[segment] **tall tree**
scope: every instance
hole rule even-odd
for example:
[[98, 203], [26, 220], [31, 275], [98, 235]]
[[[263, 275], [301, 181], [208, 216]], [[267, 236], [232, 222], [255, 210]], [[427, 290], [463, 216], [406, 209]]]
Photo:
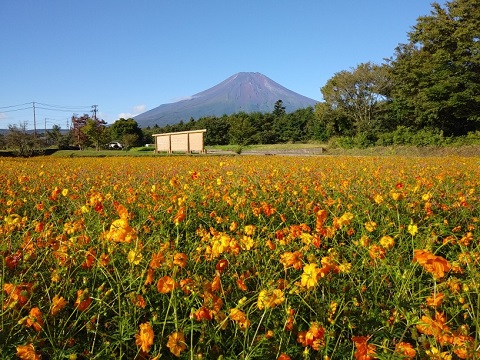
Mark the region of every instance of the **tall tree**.
[[86, 124], [89, 117], [86, 113], [82, 116], [73, 115], [71, 119], [71, 127], [70, 131], [72, 139], [74, 145], [78, 146], [81, 151], [88, 143], [88, 138], [86, 134], [81, 130]]
[[88, 139], [95, 147], [98, 152], [102, 144], [108, 143], [109, 139], [110, 141], [109, 131], [104, 120], [98, 119], [93, 119], [89, 118], [86, 122], [85, 126], [82, 127], [81, 131], [86, 135]]
[[127, 119], [121, 118], [114, 122], [110, 127], [111, 135], [114, 140], [121, 140], [124, 135], [136, 135], [137, 140], [134, 145], [139, 144], [143, 137], [143, 133], [138, 124], [134, 119], [130, 118]]
[[7, 147], [15, 150], [19, 156], [28, 156], [32, 155], [36, 147], [38, 147], [38, 143], [37, 140], [33, 134], [28, 132], [26, 128], [26, 122], [18, 126], [14, 125], [9, 125], [9, 131], [6, 136], [6, 143]]
[[[337, 73], [331, 78], [321, 90], [325, 102], [329, 110], [336, 113], [335, 118], [344, 120], [348, 119], [349, 124], [343, 124], [347, 128], [351, 128], [356, 133], [370, 132], [379, 128], [378, 117], [384, 108], [382, 105], [386, 100], [391, 86], [388, 69], [385, 65], [377, 65], [369, 62], [360, 64], [350, 72], [345, 70]], [[323, 111], [327, 110], [322, 106], [316, 108]]]
[[390, 61], [394, 86], [392, 93], [394, 109], [399, 122], [416, 128], [429, 127], [436, 127], [448, 134], [462, 134], [479, 128], [480, 120], [480, 0], [455, 0], [447, 2], [444, 8], [437, 3], [432, 4], [433, 9], [430, 15], [418, 18], [417, 23], [408, 34], [409, 43], [398, 45], [394, 56]]

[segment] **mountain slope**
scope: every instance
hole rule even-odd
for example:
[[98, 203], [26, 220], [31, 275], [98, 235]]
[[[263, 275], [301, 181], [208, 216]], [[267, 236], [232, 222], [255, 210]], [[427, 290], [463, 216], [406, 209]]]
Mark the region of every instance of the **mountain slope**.
[[207, 116], [218, 116], [229, 115], [240, 112], [250, 113], [255, 112], [272, 112], [276, 101], [281, 100], [287, 112], [292, 112], [298, 109], [316, 105], [317, 101], [296, 93], [282, 86], [260, 73], [246, 72], [239, 72], [213, 87], [192, 96], [188, 99], [179, 101], [174, 103], [164, 104], [134, 117], [140, 127], [154, 126], [156, 124], [160, 126], [177, 123], [182, 120], [187, 121], [191, 118], [197, 119]]

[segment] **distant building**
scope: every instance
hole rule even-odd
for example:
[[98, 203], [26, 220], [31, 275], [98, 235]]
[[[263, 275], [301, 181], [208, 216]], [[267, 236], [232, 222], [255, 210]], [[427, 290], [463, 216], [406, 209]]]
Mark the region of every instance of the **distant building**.
[[175, 152], [183, 152], [190, 153], [192, 152], [205, 153], [204, 140], [204, 134], [206, 133], [206, 129], [200, 129], [202, 130], [197, 130], [177, 132], [158, 134], [153, 134], [155, 141], [155, 152], [166, 152], [170, 153]]

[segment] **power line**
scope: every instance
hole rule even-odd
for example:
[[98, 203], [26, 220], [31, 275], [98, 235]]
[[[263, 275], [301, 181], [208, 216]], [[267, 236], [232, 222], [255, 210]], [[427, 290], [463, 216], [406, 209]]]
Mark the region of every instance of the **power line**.
[[6, 113], [19, 111], [24, 110], [29, 110], [33, 107], [29, 106], [31, 107], [27, 107], [19, 109], [8, 110], [2, 111], [4, 110], [0, 111], [2, 113]]
[[[51, 111], [69, 112], [74, 112], [76, 110], [78, 111], [79, 109], [67, 109], [53, 108], [49, 108], [40, 106], [36, 106], [37, 109], [41, 109]], [[85, 108], [82, 108], [86, 114], [88, 112], [90, 111]], [[41, 103], [37, 103], [35, 104], [39, 104]]]
[[23, 106], [31, 104], [32, 103], [23, 103], [25, 104], [12, 105], [8, 106], [4, 106], [0, 107], [0, 109], [8, 108], [17, 107]]
[[90, 106], [71, 106], [55, 105], [38, 102], [35, 103], [37, 104], [49, 107], [50, 108], [71, 109], [69, 110], [79, 109], [83, 109], [90, 108]]

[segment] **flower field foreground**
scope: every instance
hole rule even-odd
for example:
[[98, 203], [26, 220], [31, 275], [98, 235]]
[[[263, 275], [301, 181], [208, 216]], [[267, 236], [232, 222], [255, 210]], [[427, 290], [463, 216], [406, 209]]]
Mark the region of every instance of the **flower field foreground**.
[[1, 287], [0, 346], [2, 359], [177, 359], [349, 359], [471, 359], [480, 357], [480, 276], [479, 215], [480, 165], [478, 158], [322, 157], [241, 157], [88, 158], [80, 159], [41, 158], [0, 160], [0, 219]]

